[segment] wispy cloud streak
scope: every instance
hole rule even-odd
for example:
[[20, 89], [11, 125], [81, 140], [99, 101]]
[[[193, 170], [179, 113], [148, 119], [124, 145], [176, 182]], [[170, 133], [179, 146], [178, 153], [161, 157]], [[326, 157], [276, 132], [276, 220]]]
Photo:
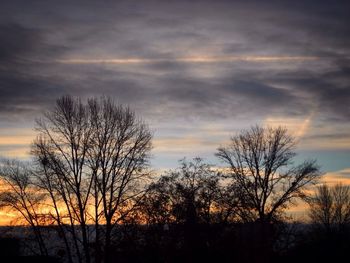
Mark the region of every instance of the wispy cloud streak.
[[136, 64], [159, 63], [166, 62], [189, 63], [207, 63], [230, 62], [241, 62], [239, 61], [248, 62], [298, 62], [318, 60], [324, 57], [308, 56], [228, 56], [222, 57], [196, 56], [193, 57], [167, 58], [121, 58], [99, 59], [68, 59], [56, 60], [57, 63], [68, 64]]

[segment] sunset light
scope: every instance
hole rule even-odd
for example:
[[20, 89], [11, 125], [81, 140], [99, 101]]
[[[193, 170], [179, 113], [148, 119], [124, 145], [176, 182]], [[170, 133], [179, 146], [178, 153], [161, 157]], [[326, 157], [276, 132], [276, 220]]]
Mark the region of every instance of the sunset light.
[[350, 246], [350, 1], [340, 0], [277, 1], [269, 0], [209, 0], [43, 1], [1, 0], [0, 7], [0, 262], [71, 263], [181, 263], [192, 262], [206, 263], [347, 262]]

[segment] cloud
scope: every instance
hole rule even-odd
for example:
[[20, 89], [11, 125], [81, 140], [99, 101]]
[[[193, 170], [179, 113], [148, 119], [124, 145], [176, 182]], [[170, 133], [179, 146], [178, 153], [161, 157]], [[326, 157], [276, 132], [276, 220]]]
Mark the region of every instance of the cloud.
[[[294, 64], [301, 71], [309, 65], [305, 61], [322, 59], [326, 53], [331, 57], [339, 57], [339, 52], [343, 52], [346, 46], [340, 44], [347, 41], [345, 32], [347, 19], [342, 8], [335, 8], [324, 3], [316, 6], [310, 4], [300, 5], [289, 2], [288, 14], [281, 5], [266, 4], [254, 6], [258, 3], [226, 2], [215, 4], [205, 1], [201, 6], [184, 2], [173, 3], [164, 5], [153, 1], [138, 5], [134, 3], [105, 4], [87, 3], [82, 9], [80, 5], [63, 3], [56, 6], [46, 4], [30, 6], [24, 5], [27, 12], [23, 15], [22, 9], [14, 4], [6, 3], [6, 7], [12, 9], [12, 15], [5, 16], [1, 29], [3, 42], [3, 56], [16, 63], [15, 67], [6, 66], [2, 73], [3, 84], [1, 90], [9, 93], [10, 100], [4, 100], [2, 111], [22, 114], [28, 110], [35, 114], [35, 110], [31, 109], [30, 104], [46, 106], [45, 100], [66, 93], [80, 94], [84, 92], [91, 94], [105, 93], [121, 97], [127, 104], [135, 99], [146, 101], [147, 107], [155, 103], [159, 95], [165, 104], [168, 96], [173, 96], [172, 103], [179, 108], [183, 107], [183, 94], [194, 94], [188, 89], [201, 90], [196, 95], [202, 98], [212, 97], [212, 89], [219, 89], [219, 96], [213, 106], [204, 111], [200, 110], [199, 114], [216, 115], [218, 105], [222, 102], [220, 96], [230, 98], [238, 94], [245, 101], [227, 112], [261, 112], [262, 106], [267, 110], [266, 104], [283, 105], [288, 92], [278, 89], [270, 83], [278, 73], [276, 82], [288, 85], [297, 90], [304, 85], [318, 85], [326, 77], [313, 75], [298, 78], [292, 69]], [[337, 101], [350, 96], [342, 88], [337, 96], [329, 96], [333, 89], [313, 91], [320, 98], [322, 105], [332, 111]], [[33, 93], [33, 99], [27, 103], [20, 100], [13, 106], [13, 96], [9, 90], [14, 89], [27, 98], [27, 90]], [[199, 100], [191, 96], [186, 96], [188, 103], [185, 108], [197, 108]], [[308, 107], [302, 98], [297, 98], [289, 92], [298, 107]], [[281, 106], [275, 110], [295, 114], [299, 113]], [[54, 61], [66, 64], [98, 64], [85, 66], [81, 65], [55, 65]], [[42, 14], [38, 16], [38, 6], [51, 15]], [[211, 71], [218, 73], [208, 81], [206, 77]], [[257, 90], [257, 86], [263, 87], [272, 86], [276, 89]], [[321, 31], [316, 25], [320, 21], [325, 25]], [[195, 64], [210, 63], [210, 69]], [[104, 64], [117, 64], [125, 67], [109, 67]], [[130, 68], [129, 64], [145, 64], [135, 68]], [[252, 96], [255, 103], [249, 103], [248, 95]], [[330, 39], [336, 44], [331, 45], [324, 44]], [[345, 105], [342, 109], [345, 117], [348, 110]], [[260, 62], [258, 66], [246, 65], [253, 62]], [[271, 66], [269, 62], [277, 63], [269, 73]], [[129, 90], [137, 96], [131, 96], [124, 90]], [[178, 79], [179, 87], [172, 88], [176, 84], [174, 79]], [[252, 20], [245, 19], [247, 15], [254, 16]], [[193, 83], [191, 89], [184, 83]], [[230, 87], [225, 93], [222, 86]], [[305, 49], [312, 46], [312, 53]], [[134, 74], [143, 70], [146, 74]], [[174, 96], [174, 89], [178, 92], [179, 96]], [[274, 21], [278, 16], [278, 26]], [[333, 67], [334, 71], [337, 75], [337, 67]], [[145, 95], [144, 89], [151, 95]], [[209, 104], [205, 99], [202, 104]], [[325, 29], [331, 33], [324, 34]], [[250, 107], [243, 107], [248, 103]], [[234, 62], [238, 65], [229, 64]]]
[[338, 171], [326, 173], [323, 177], [321, 183], [325, 183], [332, 186], [340, 183], [344, 185], [350, 185], [350, 168], [349, 168]]
[[232, 56], [220, 57], [198, 56], [192, 57], [165, 58], [119, 58], [97, 59], [80, 59], [78, 58], [58, 60], [54, 62], [66, 64], [118, 64], [122, 65], [127, 64], [147, 64], [172, 62], [175, 63], [212, 63], [244, 61], [251, 62], [295, 62], [313, 60], [317, 60], [322, 59], [321, 57], [299, 56]]
[[[162, 128], [166, 126], [172, 128], [181, 127], [191, 130], [191, 136], [201, 136], [200, 125], [212, 125], [220, 127], [224, 123], [232, 124], [224, 127], [225, 134], [258, 122], [280, 119], [287, 123], [292, 119], [298, 127], [314, 111], [314, 117], [302, 127], [303, 140], [317, 145], [317, 136], [324, 136], [321, 126], [331, 127], [327, 134], [334, 134], [337, 128], [348, 129], [350, 117], [350, 79], [349, 74], [350, 40], [348, 8], [350, 2], [309, 1], [305, 2], [287, 1], [280, 2], [272, 1], [172, 1], [120, 1], [99, 3], [94, 1], [75, 2], [65, 1], [54, 3], [43, 2], [29, 3], [25, 1], [2, 1], [0, 8], [8, 11], [0, 17], [0, 126], [32, 126], [32, 121], [50, 106], [59, 95], [70, 94], [82, 97], [108, 95], [123, 103], [130, 105], [157, 130], [160, 138], [172, 138], [172, 132]], [[338, 139], [335, 147], [348, 148], [348, 136]], [[223, 138], [213, 137], [213, 145], [221, 143]], [[323, 139], [321, 147], [331, 145]]]
[[287, 128], [289, 132], [299, 140], [303, 138], [307, 132], [310, 126], [310, 124], [314, 115], [314, 111], [302, 118], [290, 118], [282, 117], [278, 118], [274, 117], [270, 118], [266, 118], [264, 122], [264, 125], [275, 127], [281, 126]]

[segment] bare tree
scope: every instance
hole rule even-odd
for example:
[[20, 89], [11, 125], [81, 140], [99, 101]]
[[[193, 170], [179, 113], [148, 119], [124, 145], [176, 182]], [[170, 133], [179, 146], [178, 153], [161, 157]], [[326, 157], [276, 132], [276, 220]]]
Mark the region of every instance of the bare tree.
[[24, 223], [27, 223], [31, 228], [33, 232], [41, 255], [48, 255], [47, 247], [44, 241], [43, 234], [41, 230], [42, 219], [42, 215], [40, 212], [40, 207], [44, 200], [44, 195], [36, 190], [38, 190], [33, 186], [32, 177], [32, 172], [29, 167], [29, 165], [16, 160], [2, 160], [0, 168], [1, 183], [4, 189], [0, 194], [0, 207], [6, 207], [22, 216]]
[[318, 179], [320, 174], [315, 161], [306, 161], [297, 166], [292, 166], [292, 161], [295, 154], [294, 149], [295, 143], [295, 139], [289, 135], [286, 129], [280, 127], [276, 128], [265, 128], [256, 126], [231, 138], [231, 142], [225, 147], [220, 147], [216, 154], [228, 167], [229, 171], [226, 175], [235, 190], [239, 191], [239, 196], [241, 207], [246, 209], [249, 220], [258, 220], [262, 222], [270, 222], [278, 218], [280, 213], [297, 198], [305, 198], [304, 187]]
[[[78, 235], [76, 226], [78, 225], [72, 213], [72, 209], [70, 206], [69, 196], [62, 177], [58, 174], [56, 174], [56, 170], [50, 169], [49, 160], [51, 157], [51, 162], [57, 162], [52, 152], [47, 152], [46, 148], [41, 146], [46, 145], [44, 141], [41, 141], [41, 144], [37, 144], [35, 150], [38, 164], [35, 167], [32, 174], [32, 182], [45, 196], [45, 205], [48, 211], [46, 215], [47, 225], [57, 225], [58, 235], [63, 239], [66, 249], [68, 262], [76, 262], [74, 261], [82, 262], [82, 259], [80, 245], [80, 239]], [[75, 250], [75, 253], [71, 252]], [[58, 164], [56, 168], [58, 168]]]
[[310, 209], [309, 215], [312, 222], [316, 224], [320, 225], [324, 227], [326, 231], [330, 231], [335, 228], [339, 230], [346, 225], [350, 223], [350, 187], [340, 184], [330, 187], [324, 184], [318, 187], [315, 193], [309, 201]]
[[[79, 100], [75, 100], [68, 96], [58, 99], [54, 109], [45, 113], [44, 117], [37, 120], [36, 130], [38, 131], [38, 136], [33, 145], [32, 152], [36, 159], [38, 165], [45, 174], [41, 178], [41, 185], [46, 187], [47, 190], [55, 190], [55, 193], [50, 193], [50, 196], [55, 196], [63, 201], [72, 232], [75, 242], [79, 261], [81, 261], [79, 245], [78, 242], [82, 242], [85, 260], [88, 263], [90, 262], [89, 241], [87, 225], [87, 216], [88, 204], [92, 186], [93, 179], [87, 166], [88, 151], [91, 145], [93, 130], [89, 121], [88, 108]], [[49, 181], [56, 182], [55, 188], [49, 189]], [[76, 231], [75, 225], [80, 226], [81, 240]]]
[[101, 209], [105, 226], [104, 233], [104, 244], [105, 262], [109, 262], [109, 258], [112, 232], [115, 225], [123, 220], [135, 207], [135, 197], [139, 196], [143, 190], [140, 184], [142, 180], [146, 179], [148, 175], [147, 169], [152, 136], [146, 124], [136, 118], [134, 113], [129, 108], [113, 104], [110, 99], [97, 100], [93, 99], [89, 101], [89, 108], [91, 116], [91, 123], [94, 130], [94, 140], [91, 144], [92, 146], [89, 152], [89, 162], [94, 180], [95, 194], [95, 222], [97, 225], [100, 215], [97, 209]]
[[[55, 108], [45, 114], [43, 118], [37, 121], [36, 129], [39, 135], [33, 144], [32, 152], [35, 157], [37, 166], [36, 181], [38, 186], [46, 192], [53, 208], [52, 217], [63, 232], [63, 236], [69, 245], [69, 240], [73, 240], [76, 257], [79, 262], [91, 262], [90, 244], [92, 240], [88, 225], [94, 222], [95, 250], [95, 261], [100, 262], [104, 253], [104, 261], [108, 263], [111, 243], [111, 235], [115, 225], [122, 220], [134, 207], [135, 199], [142, 191], [141, 180], [147, 176], [147, 169], [152, 135], [146, 125], [140, 120], [136, 118], [134, 113], [129, 108], [118, 105], [108, 98], [90, 99], [86, 105], [79, 100], [68, 96], [58, 99]], [[78, 232], [76, 226], [80, 227]], [[82, 243], [82, 252], [80, 247]]]

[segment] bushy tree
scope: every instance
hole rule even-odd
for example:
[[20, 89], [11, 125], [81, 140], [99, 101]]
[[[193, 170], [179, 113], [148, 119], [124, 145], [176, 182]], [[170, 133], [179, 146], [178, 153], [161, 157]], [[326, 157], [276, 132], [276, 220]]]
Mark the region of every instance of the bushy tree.
[[188, 223], [192, 224], [199, 223], [209, 223], [213, 222], [215, 215], [219, 210], [219, 203], [221, 195], [220, 178], [220, 174], [209, 165], [204, 163], [202, 159], [198, 158], [194, 158], [191, 162], [184, 159], [180, 161], [180, 167], [174, 170], [170, 170], [166, 174], [161, 176], [156, 182], [150, 184], [147, 191], [143, 204], [144, 213], [149, 223], [168, 223], [172, 222], [179, 223]]

